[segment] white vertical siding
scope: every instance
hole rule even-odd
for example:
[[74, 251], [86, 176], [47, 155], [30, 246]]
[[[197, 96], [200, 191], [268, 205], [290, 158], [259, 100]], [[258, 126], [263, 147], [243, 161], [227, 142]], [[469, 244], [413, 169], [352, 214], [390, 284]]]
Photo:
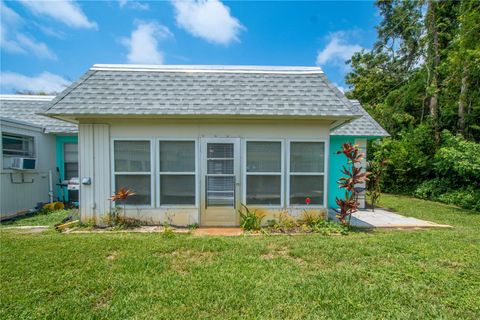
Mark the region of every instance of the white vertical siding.
[[[93, 142], [93, 124], [79, 124], [79, 131], [78, 141], [79, 151], [79, 167], [80, 189], [79, 193], [80, 207], [80, 213], [82, 221], [84, 221], [95, 218], [94, 213], [95, 203], [93, 193], [94, 195], [94, 189], [95, 181], [93, 180], [94, 176], [94, 168], [93, 157], [94, 153]], [[92, 185], [86, 185], [82, 184], [82, 180], [86, 178], [91, 178]]]
[[80, 184], [80, 207], [81, 219], [84, 221], [91, 219], [100, 219], [109, 209], [110, 183], [110, 160], [109, 125], [105, 124], [79, 124], [79, 156], [80, 180], [87, 178], [91, 178], [91, 185]]
[[80, 184], [80, 207], [81, 219], [84, 221], [91, 219], [99, 219], [109, 210], [110, 182], [110, 156], [109, 133], [109, 126], [106, 124], [79, 124], [79, 155], [80, 179], [91, 178], [91, 185]]
[[110, 201], [107, 199], [111, 196], [110, 183], [110, 149], [109, 126], [106, 124], [94, 124], [93, 126], [94, 144], [93, 151], [94, 159], [94, 166], [95, 170], [94, 175], [95, 184], [94, 193], [96, 208], [95, 212], [99, 218], [108, 213], [110, 206]]

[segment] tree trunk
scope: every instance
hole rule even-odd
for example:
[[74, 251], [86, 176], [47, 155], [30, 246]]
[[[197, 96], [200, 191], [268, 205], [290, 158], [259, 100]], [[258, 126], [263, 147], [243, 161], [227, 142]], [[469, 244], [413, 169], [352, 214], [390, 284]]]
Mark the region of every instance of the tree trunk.
[[461, 82], [461, 88], [458, 105], [458, 133], [459, 133], [465, 136], [465, 107], [468, 89], [468, 77], [466, 72], [466, 68], [464, 65], [463, 70], [463, 74]]
[[429, 101], [429, 107], [430, 115], [435, 134], [435, 139], [438, 143], [440, 138], [439, 137], [438, 114], [438, 86], [439, 80], [438, 67], [440, 63], [439, 46], [438, 30], [437, 30], [435, 13], [433, 0], [428, 0], [428, 31], [430, 35], [429, 47], [430, 46], [429, 54], [430, 52], [429, 59], [432, 64], [432, 74], [430, 86], [431, 91], [431, 95]]

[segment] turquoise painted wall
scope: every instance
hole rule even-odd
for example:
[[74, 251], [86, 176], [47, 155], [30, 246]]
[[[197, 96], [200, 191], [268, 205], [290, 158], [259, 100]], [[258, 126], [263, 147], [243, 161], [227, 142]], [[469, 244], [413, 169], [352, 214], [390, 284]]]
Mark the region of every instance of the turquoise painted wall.
[[[60, 177], [61, 180], [64, 180], [64, 175], [65, 171], [64, 164], [64, 143], [78, 143], [78, 136], [56, 136], [56, 165], [59, 169]], [[56, 189], [56, 194], [60, 197], [62, 196], [62, 192], [61, 187], [57, 186]], [[68, 201], [68, 194], [66, 186], [63, 190], [63, 195], [65, 196], [65, 200]], [[55, 184], [60, 181], [54, 181]]]
[[330, 208], [337, 208], [335, 200], [336, 196], [340, 198], [344, 196], [344, 190], [338, 188], [337, 182], [342, 176], [341, 170], [343, 165], [346, 165], [347, 163], [346, 157], [342, 154], [336, 154], [337, 151], [341, 149], [343, 143], [354, 143], [356, 139], [364, 139], [371, 140], [376, 139], [379, 137], [357, 136], [330, 136], [330, 165], [329, 169], [328, 194], [328, 204]]

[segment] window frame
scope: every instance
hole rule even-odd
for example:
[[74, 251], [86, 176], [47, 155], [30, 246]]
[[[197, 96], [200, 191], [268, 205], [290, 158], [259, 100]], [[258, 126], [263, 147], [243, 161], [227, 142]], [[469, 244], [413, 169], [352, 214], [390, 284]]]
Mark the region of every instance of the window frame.
[[[328, 199], [328, 171], [329, 163], [328, 165], [329, 151], [329, 143], [327, 139], [287, 139], [286, 142], [287, 146], [286, 147], [287, 150], [286, 155], [286, 168], [287, 166], [285, 181], [286, 179], [286, 191], [285, 195], [286, 199], [287, 207], [292, 208], [306, 209], [307, 208], [326, 208], [328, 205], [327, 201]], [[324, 167], [322, 173], [314, 172], [300, 172], [298, 173], [290, 171], [290, 163], [291, 155], [290, 151], [292, 141], [293, 143], [300, 142], [322, 142], [324, 145]], [[324, 187], [323, 194], [323, 204], [290, 204], [290, 178], [292, 175], [303, 176], [323, 176], [324, 178], [323, 183]]]
[[[115, 193], [115, 181], [116, 175], [150, 175], [150, 205], [141, 205], [127, 204], [124, 206], [128, 209], [135, 208], [154, 208], [155, 204], [154, 203], [155, 181], [154, 180], [154, 157], [155, 147], [154, 143], [155, 139], [146, 137], [115, 137], [111, 139], [111, 178], [111, 190]], [[115, 172], [115, 141], [148, 141], [150, 144], [150, 171], [138, 172]]]
[[[66, 164], [69, 163], [76, 163], [77, 165], [77, 177], [79, 177], [79, 172], [80, 168], [79, 163], [79, 146], [78, 142], [66, 141], [67, 142], [62, 142], [63, 163], [63, 180], [66, 180], [66, 171], [67, 173]], [[74, 143], [77, 147], [77, 157], [76, 161], [66, 161], [66, 145], [73, 145]]]
[[[170, 209], [168, 208], [176, 209], [181, 208], [190, 209], [194, 209], [199, 208], [199, 164], [199, 147], [198, 138], [175, 138], [170, 137], [166, 138], [155, 138], [155, 155], [157, 158], [155, 162], [155, 183], [156, 189], [155, 194], [156, 204], [155, 208]], [[194, 142], [194, 147], [195, 171], [193, 172], [160, 172], [160, 141], [185, 141]], [[160, 174], [173, 175], [190, 175], [194, 174], [195, 188], [195, 204], [180, 204], [176, 205], [172, 204], [168, 204], [162, 205], [160, 200], [161, 182]]]
[[[1, 150], [3, 158], [4, 157], [17, 158], [21, 158], [36, 159], [37, 157], [37, 140], [35, 136], [31, 135], [20, 134], [7, 132], [1, 132], [2, 146], [2, 150]], [[25, 155], [6, 154], [4, 153], [5, 149], [5, 147], [3, 143], [3, 140], [4, 136], [9, 136], [15, 138], [20, 138], [23, 142], [27, 139], [31, 139], [32, 141], [32, 154]], [[16, 151], [14, 150], [9, 150], [12, 151]]]
[[[247, 202], [247, 179], [248, 175], [269, 176], [280, 176], [280, 182], [281, 186], [280, 191], [280, 205], [251, 204], [250, 206], [263, 208], [280, 209], [285, 207], [285, 139], [261, 138], [249, 138], [243, 139], [242, 148], [242, 167], [242, 201], [246, 206], [250, 205]], [[281, 157], [280, 161], [281, 165], [281, 172], [255, 172], [247, 173], [247, 142], [280, 142], [281, 146]]]

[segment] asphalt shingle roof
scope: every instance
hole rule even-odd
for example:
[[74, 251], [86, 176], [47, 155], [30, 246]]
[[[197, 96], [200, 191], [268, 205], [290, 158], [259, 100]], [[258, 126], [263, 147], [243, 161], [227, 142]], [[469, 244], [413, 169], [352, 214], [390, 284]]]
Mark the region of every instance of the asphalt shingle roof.
[[308, 116], [356, 117], [360, 115], [357, 110], [353, 109], [348, 99], [332, 85], [318, 67], [246, 67], [224, 66], [159, 66], [113, 65], [94, 65], [84, 76], [55, 98], [44, 114], [53, 116], [86, 115], [145, 115], [186, 116], [192, 115], [215, 116]]
[[331, 135], [350, 136], [371, 136], [384, 137], [389, 135], [368, 113], [361, 105], [358, 100], [349, 100], [355, 109], [362, 114], [362, 117], [354, 120], [344, 125], [337, 128], [331, 132]]
[[39, 112], [45, 109], [51, 102], [54, 97], [52, 96], [41, 96], [19, 95], [0, 95], [0, 117], [2, 118], [25, 122], [43, 127], [46, 133], [77, 133], [77, 126], [71, 123], [36, 114], [36, 112]]

